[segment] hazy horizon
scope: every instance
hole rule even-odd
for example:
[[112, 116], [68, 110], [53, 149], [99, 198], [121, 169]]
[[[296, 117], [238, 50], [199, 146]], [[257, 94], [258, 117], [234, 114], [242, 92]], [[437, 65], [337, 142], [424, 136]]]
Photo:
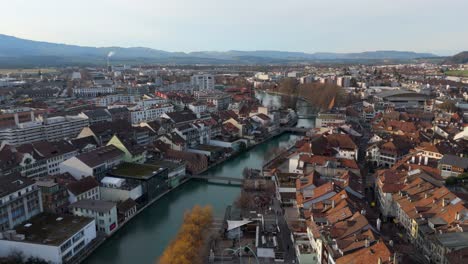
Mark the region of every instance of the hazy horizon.
[[452, 55], [468, 48], [468, 29], [461, 26], [457, 18], [462, 21], [468, 6], [468, 1], [458, 0], [439, 1], [431, 0], [394, 1], [374, 0], [334, 0], [330, 1], [292, 0], [287, 2], [276, 0], [242, 0], [229, 2], [212, 0], [189, 1], [179, 0], [164, 1], [158, 0], [84, 0], [72, 5], [67, 1], [52, 0], [34, 1], [17, 0], [8, 2], [8, 9], [15, 12], [2, 12], [2, 22], [0, 26], [0, 33], [26, 39], [83, 46], [102, 47], [118, 46], [123, 47], [145, 47], [173, 52], [218, 51], [240, 50], [245, 51], [264, 50], [314, 53], [319, 52], [343, 53], [388, 50], [424, 52], [440, 55]]

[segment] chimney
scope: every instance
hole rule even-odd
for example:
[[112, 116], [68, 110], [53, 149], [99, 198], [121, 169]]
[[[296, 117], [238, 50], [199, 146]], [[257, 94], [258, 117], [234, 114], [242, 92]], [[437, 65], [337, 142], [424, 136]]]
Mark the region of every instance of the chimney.
[[424, 158], [424, 165], [426, 165], [427, 167], [428, 163], [428, 158], [426, 155]]
[[378, 262], [376, 263], [381, 264], [384, 262], [382, 262], [382, 258], [380, 256], [378, 259]]
[[332, 208], [335, 208], [335, 200], [332, 200]]
[[449, 199], [447, 198], [443, 198], [442, 202], [442, 206], [444, 207], [448, 205], [449, 203]]
[[367, 249], [370, 245], [369, 239], [367, 237], [365, 240], [365, 246]]
[[31, 121], [34, 121], [34, 111], [30, 111], [30, 115]]
[[456, 212], [455, 220], [458, 221], [460, 221], [460, 213], [458, 212]]
[[15, 125], [17, 125], [18, 127], [19, 123], [19, 118], [18, 113], [15, 113], [14, 116]]
[[415, 161], [415, 156], [412, 156], [411, 159], [411, 163], [413, 163], [414, 165]]

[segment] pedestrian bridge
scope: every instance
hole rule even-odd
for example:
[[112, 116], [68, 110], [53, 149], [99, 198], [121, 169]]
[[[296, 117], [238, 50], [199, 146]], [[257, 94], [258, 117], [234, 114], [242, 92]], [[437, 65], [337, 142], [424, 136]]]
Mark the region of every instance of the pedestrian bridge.
[[308, 133], [306, 132], [309, 131], [309, 128], [293, 127], [280, 127], [280, 131], [283, 132], [288, 132], [302, 134]]
[[220, 176], [211, 176], [193, 175], [189, 175], [188, 178], [193, 179], [210, 181], [211, 182], [227, 184], [232, 185], [242, 185], [242, 184], [244, 180], [243, 178], [230, 177]]

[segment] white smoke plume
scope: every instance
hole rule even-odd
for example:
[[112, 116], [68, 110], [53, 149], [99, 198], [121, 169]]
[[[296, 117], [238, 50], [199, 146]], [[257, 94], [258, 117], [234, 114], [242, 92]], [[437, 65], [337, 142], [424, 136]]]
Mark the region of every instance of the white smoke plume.
[[110, 51], [107, 56], [109, 58], [115, 55], [115, 52], [114, 51]]

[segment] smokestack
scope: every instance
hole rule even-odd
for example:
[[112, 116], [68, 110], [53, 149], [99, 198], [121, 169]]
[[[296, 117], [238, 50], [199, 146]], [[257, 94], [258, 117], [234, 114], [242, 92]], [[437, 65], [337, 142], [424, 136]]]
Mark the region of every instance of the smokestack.
[[110, 57], [114, 56], [115, 54], [115, 52], [114, 51], [110, 51], [107, 56], [107, 67], [109, 72], [110, 70]]
[[428, 158], [426, 155], [424, 158], [424, 165], [426, 165], [427, 167], [428, 163]]
[[15, 113], [14, 116], [15, 125], [18, 126], [19, 124], [19, 118], [18, 113]]
[[30, 115], [31, 121], [34, 121], [34, 111], [30, 111]]

